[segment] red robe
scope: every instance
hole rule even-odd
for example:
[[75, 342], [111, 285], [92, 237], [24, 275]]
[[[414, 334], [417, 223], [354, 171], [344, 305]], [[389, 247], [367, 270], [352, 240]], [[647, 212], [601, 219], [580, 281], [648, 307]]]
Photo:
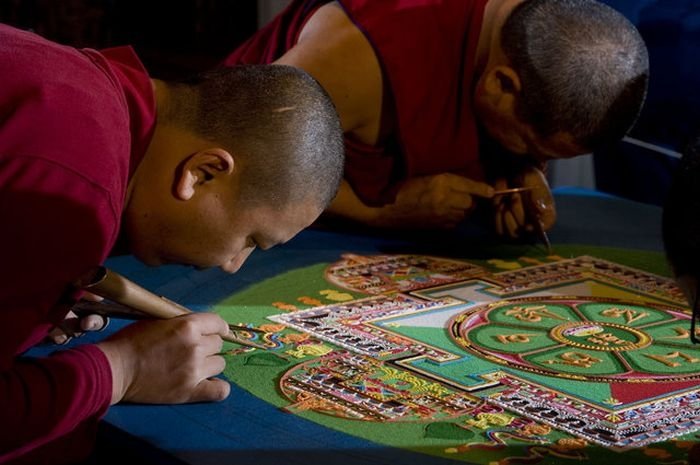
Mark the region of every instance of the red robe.
[[[478, 132], [472, 105], [475, 58], [486, 0], [338, 0], [346, 13], [368, 39], [375, 51], [382, 70], [385, 94], [379, 143], [376, 147], [361, 143], [346, 136], [346, 159], [345, 177], [365, 204], [376, 205], [392, 202], [402, 180], [412, 177], [450, 172], [483, 181], [484, 175], [478, 154]], [[224, 65], [271, 63], [295, 45], [299, 34], [309, 17], [327, 1], [319, 0], [294, 0], [288, 8], [225, 59]]]
[[2, 71], [0, 98], [0, 277], [0, 462], [59, 463], [83, 458], [91, 450], [96, 423], [109, 406], [112, 392], [111, 370], [105, 355], [92, 344], [57, 352], [46, 359], [31, 359], [19, 355], [42, 340], [55, 323], [61, 322], [69, 307], [57, 305], [70, 283], [89, 269], [104, 262], [118, 235], [128, 181], [145, 151], [155, 123], [155, 100], [150, 80], [131, 48], [112, 49], [102, 53], [58, 45], [26, 32], [0, 25], [0, 60]]

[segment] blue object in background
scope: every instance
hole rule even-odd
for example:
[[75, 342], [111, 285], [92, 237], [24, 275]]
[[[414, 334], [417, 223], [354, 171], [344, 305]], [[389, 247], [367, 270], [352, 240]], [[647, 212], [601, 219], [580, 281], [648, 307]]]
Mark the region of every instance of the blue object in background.
[[[700, 130], [700, 92], [697, 87], [700, 83], [700, 0], [644, 0], [632, 2], [628, 0], [602, 0], [607, 4], [621, 12], [637, 26], [648, 47], [650, 59], [650, 82], [647, 100], [639, 119], [630, 137], [681, 153], [685, 142]], [[673, 172], [678, 160], [669, 156], [625, 142], [621, 142], [608, 149], [596, 152], [595, 159], [596, 187], [603, 191], [642, 202], [662, 205], [668, 190]]]

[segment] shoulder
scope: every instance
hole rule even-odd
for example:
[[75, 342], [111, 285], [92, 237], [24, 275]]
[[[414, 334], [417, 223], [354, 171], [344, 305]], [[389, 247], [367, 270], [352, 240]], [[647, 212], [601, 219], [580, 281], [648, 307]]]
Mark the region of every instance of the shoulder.
[[311, 16], [301, 30], [296, 44], [291, 50], [303, 49], [313, 53], [314, 57], [321, 57], [325, 60], [345, 61], [352, 53], [363, 50], [368, 41], [362, 32], [353, 22], [342, 7], [338, 3], [332, 2], [317, 9]]
[[[94, 222], [96, 227], [102, 230], [102, 234], [112, 239], [118, 228], [120, 214], [115, 193], [105, 187], [89, 173], [79, 171], [75, 166], [42, 156], [8, 155], [0, 153], [0, 210], [5, 211], [11, 210], [16, 212], [12, 219], [40, 223], [45, 220], [62, 222], [61, 218], [66, 216], [66, 210], [82, 213], [68, 217], [82, 218], [82, 222]], [[10, 229], [17, 224], [13, 223]]]
[[[299, 35], [299, 43], [308, 40], [320, 34], [331, 32], [343, 34], [351, 34], [355, 33], [357, 29], [343, 8], [337, 2], [331, 2], [320, 7], [308, 20]], [[332, 37], [327, 37], [327, 39], [332, 39]]]
[[[325, 88], [336, 106], [344, 131], [359, 134], [360, 139], [369, 143], [376, 138], [376, 128], [381, 109], [382, 83], [381, 69], [375, 52], [368, 39], [337, 3], [329, 3], [318, 9], [311, 17], [302, 30], [297, 43], [275, 63], [296, 66], [308, 72]], [[369, 132], [367, 136], [360, 135], [365, 132]]]
[[124, 93], [112, 75], [95, 61], [93, 57], [78, 50], [53, 43], [29, 33], [5, 27], [0, 27], [0, 60], [3, 64], [3, 84], [0, 89], [0, 160], [25, 157], [27, 164], [60, 167], [67, 172], [78, 173], [85, 179], [90, 179], [118, 195], [123, 195], [125, 168], [129, 161], [130, 145], [130, 117]]
[[104, 125], [99, 120], [128, 117], [125, 98], [116, 78], [96, 57], [100, 57], [99, 52], [88, 50], [84, 51], [52, 42], [31, 33], [0, 25], [0, 60], [3, 64], [3, 84], [0, 88], [0, 106], [15, 109], [12, 118], [21, 118], [25, 112], [31, 112], [37, 128], [46, 128], [50, 130], [55, 126], [62, 126], [65, 131], [72, 127], [81, 132], [83, 137], [90, 137], [90, 125]]
[[2, 269], [14, 271], [10, 281], [20, 288], [39, 269], [49, 282], [59, 283], [68, 283], [88, 267], [102, 263], [116, 240], [119, 228], [120, 217], [113, 194], [71, 167], [61, 165], [54, 160], [27, 156], [7, 156], [0, 153], [0, 217], [10, 219], [0, 230], [0, 254], [3, 258]]

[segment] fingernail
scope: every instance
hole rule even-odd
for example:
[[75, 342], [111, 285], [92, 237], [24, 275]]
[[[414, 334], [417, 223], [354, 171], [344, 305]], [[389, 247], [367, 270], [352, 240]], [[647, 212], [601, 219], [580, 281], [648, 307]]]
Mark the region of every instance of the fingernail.
[[104, 316], [103, 315], [100, 321], [97, 325], [96, 330], [101, 331], [105, 329], [109, 324], [110, 320], [108, 317]]

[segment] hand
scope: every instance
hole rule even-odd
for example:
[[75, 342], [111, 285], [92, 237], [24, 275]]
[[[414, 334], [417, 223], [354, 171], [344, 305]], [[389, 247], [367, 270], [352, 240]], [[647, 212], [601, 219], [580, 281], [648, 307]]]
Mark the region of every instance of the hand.
[[[109, 322], [108, 318], [98, 314], [83, 315], [79, 316], [70, 310], [61, 324], [53, 328], [47, 336], [48, 341], [58, 344], [65, 344], [73, 337], [80, 337], [84, 332], [91, 331], [99, 331], [105, 328]], [[103, 298], [88, 292], [83, 294], [82, 299], [93, 302], [101, 302]]]
[[475, 206], [474, 197], [491, 198], [494, 190], [490, 185], [453, 174], [444, 173], [438, 175], [413, 178], [406, 181], [401, 187], [394, 203], [379, 208], [370, 223], [374, 226], [396, 228], [404, 227], [411, 228], [452, 228], [462, 221]]
[[220, 354], [223, 342], [221, 337], [229, 332], [227, 323], [217, 315], [209, 313], [196, 313], [165, 320], [140, 321], [130, 325], [98, 345], [110, 361], [113, 377], [113, 389], [112, 404], [122, 401], [141, 403], [152, 403], [169, 404], [224, 400], [230, 392], [230, 383], [213, 377], [225, 370], [225, 359]]
[[533, 221], [539, 221], [542, 229], [546, 231], [552, 227], [556, 220], [556, 214], [553, 197], [544, 174], [538, 168], [529, 168], [520, 175], [515, 183], [511, 185], [504, 179], [497, 180], [494, 184], [495, 189], [498, 190], [515, 187], [529, 187], [533, 189], [525, 192], [498, 196], [494, 197], [495, 223], [496, 232], [500, 235], [506, 235], [512, 238], [518, 237], [524, 232], [533, 232], [535, 228]]

